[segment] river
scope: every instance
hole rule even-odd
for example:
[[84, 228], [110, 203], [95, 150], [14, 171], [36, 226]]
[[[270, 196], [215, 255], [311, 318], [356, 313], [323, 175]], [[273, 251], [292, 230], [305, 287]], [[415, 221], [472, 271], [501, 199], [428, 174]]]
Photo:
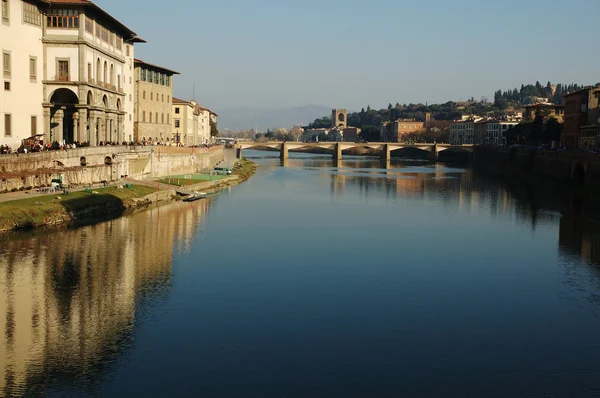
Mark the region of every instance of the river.
[[584, 396], [600, 392], [600, 272], [600, 228], [573, 205], [479, 175], [467, 167], [394, 160], [388, 166], [369, 158], [348, 158], [335, 165], [329, 157], [294, 154], [284, 166], [270, 152], [244, 152], [262, 166], [249, 181], [207, 201], [169, 204], [100, 224], [56, 232], [3, 235], [0, 240], [0, 396], [99, 397], [159, 396], [246, 397], [349, 397], [525, 395]]

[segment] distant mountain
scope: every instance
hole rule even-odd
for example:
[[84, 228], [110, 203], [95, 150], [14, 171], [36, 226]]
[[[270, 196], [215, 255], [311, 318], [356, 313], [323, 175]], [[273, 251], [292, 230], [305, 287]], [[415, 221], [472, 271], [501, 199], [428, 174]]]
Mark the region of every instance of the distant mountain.
[[235, 108], [215, 110], [219, 115], [218, 126], [220, 130], [246, 130], [255, 129], [258, 131], [264, 131], [269, 128], [288, 127], [292, 127], [296, 125], [306, 125], [318, 118], [331, 114], [332, 108], [323, 106], [313, 105], [307, 105], [305, 106], [279, 110], [275, 109], [245, 108]]

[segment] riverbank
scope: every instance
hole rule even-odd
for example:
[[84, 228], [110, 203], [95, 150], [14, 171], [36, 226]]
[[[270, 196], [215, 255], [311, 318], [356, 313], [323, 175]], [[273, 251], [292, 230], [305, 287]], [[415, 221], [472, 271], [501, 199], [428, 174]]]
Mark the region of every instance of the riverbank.
[[233, 186], [248, 180], [255, 172], [257, 167], [254, 163], [246, 159], [236, 162], [232, 176], [213, 181], [207, 181], [181, 188], [156, 181], [128, 181], [122, 185], [95, 189], [73, 192], [66, 195], [60, 193], [49, 195], [35, 195], [22, 199], [0, 202], [0, 231], [12, 231], [27, 230], [46, 227], [58, 227], [92, 223], [120, 217], [153, 204], [167, 203], [179, 199], [178, 190], [216, 192], [226, 187]]

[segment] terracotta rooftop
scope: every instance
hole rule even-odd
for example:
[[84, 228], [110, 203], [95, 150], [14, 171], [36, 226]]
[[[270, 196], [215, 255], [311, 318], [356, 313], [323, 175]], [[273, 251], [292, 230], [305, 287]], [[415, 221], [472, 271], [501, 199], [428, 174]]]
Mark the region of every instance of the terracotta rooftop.
[[134, 59], [134, 63], [137, 65], [144, 65], [149, 67], [155, 69], [165, 72], [168, 74], [173, 74], [171, 75], [177, 74], [179, 75], [180, 73], [163, 67], [148, 63], [139, 59]]
[[191, 101], [184, 100], [177, 98], [173, 97], [172, 99], [172, 103], [175, 104], [182, 104], [191, 105]]

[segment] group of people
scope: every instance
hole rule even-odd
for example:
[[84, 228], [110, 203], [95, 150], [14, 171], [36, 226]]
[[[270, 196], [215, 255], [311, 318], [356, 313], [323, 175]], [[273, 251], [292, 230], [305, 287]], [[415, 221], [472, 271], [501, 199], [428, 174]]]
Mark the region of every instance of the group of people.
[[[90, 144], [86, 142], [82, 143], [77, 142], [68, 144], [64, 141], [45, 144], [42, 140], [31, 143], [27, 143], [27, 145], [21, 145], [18, 149], [14, 150], [9, 145], [0, 145], [0, 155], [18, 153], [26, 153], [48, 151], [75, 149], [79, 147], [86, 147]], [[148, 141], [136, 142], [129, 142], [125, 141], [120, 144], [117, 142], [100, 141], [99, 146], [120, 146], [118, 145], [129, 146], [163, 145], [165, 144], [153, 143]], [[194, 147], [207, 148], [217, 144], [201, 144]], [[183, 147], [183, 144], [180, 143], [177, 145]]]

